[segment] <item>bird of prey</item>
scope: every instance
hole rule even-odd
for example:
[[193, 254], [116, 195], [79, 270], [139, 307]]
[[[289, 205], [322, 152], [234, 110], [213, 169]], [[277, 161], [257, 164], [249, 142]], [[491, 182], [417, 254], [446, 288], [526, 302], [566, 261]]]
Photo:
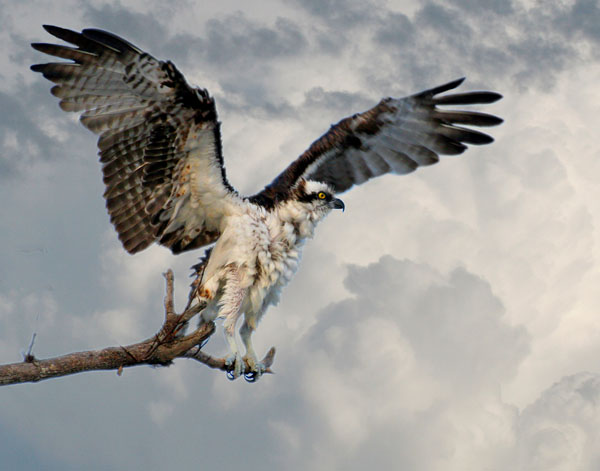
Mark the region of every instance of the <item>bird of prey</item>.
[[[56, 84], [50, 92], [59, 98], [62, 110], [81, 113], [81, 124], [99, 136], [98, 145], [108, 212], [124, 248], [133, 255], [155, 242], [167, 247], [176, 254], [214, 244], [198, 286], [198, 296], [209, 304], [200, 315], [203, 322], [221, 318], [230, 351], [227, 361], [234, 378], [244, 374], [257, 379], [265, 370], [252, 347], [251, 336], [269, 305], [277, 304], [282, 289], [296, 273], [305, 241], [313, 236], [316, 225], [334, 209], [344, 209], [344, 204], [336, 195], [382, 174], [408, 174], [418, 167], [437, 163], [440, 155], [461, 154], [469, 144], [488, 144], [494, 140], [488, 135], [465, 126], [491, 126], [500, 124], [502, 119], [482, 112], [442, 109], [447, 105], [489, 104], [501, 98], [498, 93], [483, 91], [443, 94], [461, 85], [463, 78], [402, 98], [386, 98], [370, 109], [341, 120], [319, 138], [258, 194], [242, 197], [228, 182], [223, 161], [220, 128], [214, 100], [205, 89], [191, 87], [172, 62], [159, 60], [112, 33], [96, 29], [84, 29], [81, 33], [54, 26], [43, 26], [48, 33], [74, 46], [34, 43], [32, 48], [67, 61], [37, 64], [30, 68]], [[236, 323], [243, 313], [244, 319], [239, 332], [246, 350], [242, 357], [235, 338]]]

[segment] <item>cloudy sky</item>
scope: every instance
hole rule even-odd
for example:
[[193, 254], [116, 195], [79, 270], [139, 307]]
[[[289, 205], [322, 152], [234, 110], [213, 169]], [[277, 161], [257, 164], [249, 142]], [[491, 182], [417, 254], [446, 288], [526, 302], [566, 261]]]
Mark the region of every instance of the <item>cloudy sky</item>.
[[[276, 345], [275, 374], [251, 385], [183, 359], [168, 369], [133, 368], [119, 377], [113, 372], [98, 372], [0, 389], [0, 454], [3, 465], [13, 470], [232, 469], [346, 470], [383, 469], [464, 471], [539, 470], [592, 471], [600, 467], [600, 232], [600, 144], [597, 138], [600, 80], [600, 8], [596, 0], [384, 1], [303, 0], [231, 2], [93, 1], [0, 1], [0, 220], [0, 363], [19, 361], [36, 331], [35, 355], [43, 357], [137, 341], [154, 333], [162, 323], [163, 270], [174, 268], [180, 306], [187, 294], [189, 267], [202, 252], [175, 257], [159, 246], [130, 257], [121, 247], [105, 213], [94, 136], [58, 107], [48, 82], [29, 70], [30, 64], [45, 60], [28, 43], [51, 40], [41, 27], [45, 22], [75, 29], [98, 27], [117, 33], [161, 59], [172, 59], [192, 84], [208, 88], [218, 101], [229, 180], [244, 194], [258, 190], [338, 119], [371, 106], [384, 96], [401, 96], [466, 75], [465, 88], [501, 91], [505, 99], [485, 109], [506, 119], [493, 133], [497, 141], [404, 177], [384, 176], [344, 195], [347, 211], [330, 215], [307, 245], [301, 269], [277, 306], [268, 312], [254, 339], [259, 354]], [[216, 356], [226, 352], [220, 332], [205, 347]]]

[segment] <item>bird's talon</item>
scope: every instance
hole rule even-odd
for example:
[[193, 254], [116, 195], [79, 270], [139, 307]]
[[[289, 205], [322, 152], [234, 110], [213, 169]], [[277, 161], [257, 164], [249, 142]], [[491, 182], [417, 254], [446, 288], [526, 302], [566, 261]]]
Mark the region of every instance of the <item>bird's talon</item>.
[[231, 380], [235, 380], [245, 372], [245, 366], [244, 362], [239, 353], [235, 353], [237, 354], [233, 354], [226, 358], [225, 365], [230, 368], [227, 372], [227, 377]]
[[256, 382], [259, 377], [256, 372], [252, 372], [244, 374], [244, 378], [247, 382], [252, 383]]
[[248, 366], [249, 371], [244, 375], [246, 381], [252, 383], [257, 381], [262, 375], [266, 370], [265, 365], [261, 362], [257, 361], [256, 357], [252, 356], [246, 355], [243, 360]]

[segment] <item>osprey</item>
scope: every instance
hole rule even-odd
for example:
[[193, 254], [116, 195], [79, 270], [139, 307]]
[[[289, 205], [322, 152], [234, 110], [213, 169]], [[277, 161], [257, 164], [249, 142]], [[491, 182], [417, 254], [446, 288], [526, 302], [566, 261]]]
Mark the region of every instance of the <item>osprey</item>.
[[[252, 346], [251, 336], [268, 306], [277, 303], [283, 286], [287, 284], [297, 270], [304, 242], [313, 236], [316, 225], [334, 209], [344, 209], [344, 203], [335, 195], [385, 173], [408, 174], [418, 167], [437, 163], [441, 154], [460, 154], [468, 147], [464, 144], [487, 144], [493, 141], [489, 135], [457, 125], [490, 126], [501, 124], [502, 119], [482, 112], [442, 110], [437, 105], [464, 105], [492, 103], [501, 98], [496, 92], [482, 91], [439, 95], [460, 86], [464, 78], [403, 98], [385, 98], [370, 110], [347, 117], [333, 126], [259, 193], [247, 197], [239, 195], [228, 182], [223, 162], [220, 129], [214, 100], [205, 89], [191, 87], [171, 61], [160, 61], [114, 34], [96, 29], [84, 29], [81, 33], [53, 26], [43, 26], [50, 34], [77, 47], [34, 42], [34, 49], [69, 61], [32, 65], [32, 69], [56, 84], [50, 92], [59, 98], [62, 110], [81, 113], [81, 123], [99, 136], [98, 145], [108, 212], [124, 248], [133, 255], [155, 242], [177, 254], [214, 243], [198, 286], [198, 296], [207, 302], [200, 321], [223, 318], [225, 335], [231, 351], [228, 360], [234, 378], [244, 373], [256, 379], [265, 371]], [[239, 332], [247, 353], [242, 358], [235, 337], [235, 325], [243, 313], [245, 318]]]

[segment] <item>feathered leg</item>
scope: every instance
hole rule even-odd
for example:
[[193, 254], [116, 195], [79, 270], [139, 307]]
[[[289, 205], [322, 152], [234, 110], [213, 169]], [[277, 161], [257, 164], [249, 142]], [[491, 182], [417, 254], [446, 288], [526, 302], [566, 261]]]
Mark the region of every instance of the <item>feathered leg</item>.
[[252, 380], [258, 379], [264, 372], [266, 368], [264, 364], [258, 360], [258, 358], [254, 350], [251, 337], [263, 312], [256, 314], [252, 314], [246, 313], [245, 315], [244, 322], [239, 331], [246, 350], [246, 354], [243, 358], [250, 368], [252, 375]]
[[244, 362], [239, 352], [235, 337], [235, 326], [241, 314], [241, 308], [246, 290], [241, 288], [239, 274], [236, 268], [230, 268], [225, 275], [225, 283], [222, 295], [219, 302], [219, 306], [218, 318], [224, 318], [223, 324], [225, 336], [231, 352], [226, 361], [227, 366], [234, 366], [231, 375], [233, 380], [244, 373]]

